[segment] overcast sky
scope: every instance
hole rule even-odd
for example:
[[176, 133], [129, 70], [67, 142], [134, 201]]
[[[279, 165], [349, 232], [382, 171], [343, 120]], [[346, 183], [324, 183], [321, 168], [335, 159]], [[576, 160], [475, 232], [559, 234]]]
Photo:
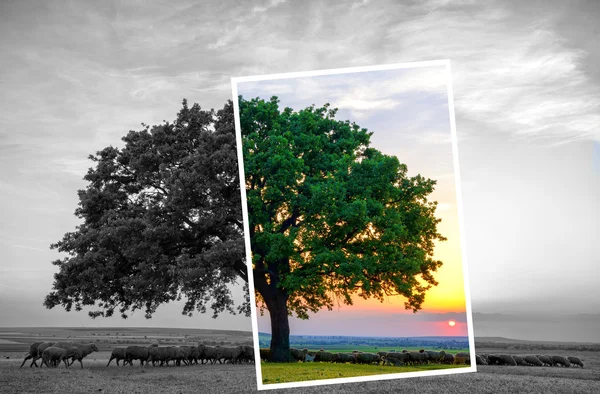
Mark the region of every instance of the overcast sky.
[[[0, 215], [0, 313], [4, 324], [117, 325], [119, 320], [92, 321], [83, 313], [43, 310], [42, 300], [51, 288], [54, 269], [50, 262], [60, 256], [47, 248], [78, 223], [72, 214], [77, 204], [76, 190], [85, 187], [82, 178], [89, 164], [86, 156], [110, 144], [118, 146], [127, 130], [174, 119], [184, 97], [205, 107], [221, 107], [231, 96], [230, 77], [451, 58], [452, 66], [472, 300], [474, 312], [566, 315], [577, 312], [598, 314], [600, 309], [599, 258], [594, 246], [600, 235], [596, 224], [600, 216], [600, 170], [594, 141], [600, 141], [600, 54], [598, 50], [600, 6], [597, 1], [379, 1], [318, 2], [265, 1], [246, 4], [232, 1], [194, 2], [118, 2], [9, 0], [0, 3], [0, 48], [3, 60], [0, 70]], [[250, 329], [249, 320], [205, 317], [181, 318], [178, 308], [163, 307], [151, 322], [140, 316], [125, 322], [130, 325], [235, 326]], [[478, 334], [499, 334], [483, 328]], [[158, 315], [174, 318], [162, 323]]]

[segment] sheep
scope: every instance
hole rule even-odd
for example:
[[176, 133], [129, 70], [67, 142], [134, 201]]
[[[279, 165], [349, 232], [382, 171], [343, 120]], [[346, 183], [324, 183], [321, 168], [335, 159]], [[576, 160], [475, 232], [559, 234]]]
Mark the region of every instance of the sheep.
[[392, 365], [396, 366], [400, 365], [404, 365], [410, 362], [411, 361], [410, 356], [408, 353], [395, 352], [389, 352], [384, 356], [385, 360], [385, 364], [388, 365]]
[[465, 365], [470, 364], [470, 354], [468, 353], [460, 352], [462, 353], [457, 353], [454, 357], [454, 364], [457, 365]]
[[111, 363], [113, 359], [116, 360], [116, 363], [119, 367], [119, 361], [123, 360], [123, 366], [124, 366], [128, 363], [125, 359], [125, 350], [127, 350], [123, 347], [119, 347], [121, 348], [115, 348], [112, 350], [110, 358], [106, 366], [108, 367], [110, 363]]
[[261, 360], [265, 361], [269, 361], [270, 360], [271, 352], [269, 348], [260, 348], [259, 351]]
[[37, 354], [37, 351], [38, 347], [44, 342], [36, 342], [31, 345], [30, 344], [30, 349], [28, 353], [22, 363], [20, 367], [20, 368], [24, 365], [26, 361], [32, 358]]
[[523, 357], [523, 359], [527, 366], [528, 365], [539, 366], [543, 366], [543, 363], [535, 356], [531, 355], [527, 355]]
[[242, 354], [243, 350], [242, 346], [238, 346], [234, 347], [217, 347], [217, 352], [216, 359], [220, 361], [222, 359], [225, 361], [229, 361], [232, 363], [236, 363], [238, 357]]
[[434, 351], [425, 351], [425, 353], [427, 353], [429, 357], [429, 361], [433, 363], [436, 362], [441, 362], [441, 361], [444, 357], [446, 353], [444, 350], [438, 352]]
[[356, 363], [361, 364], [372, 364], [374, 363], [379, 364], [379, 363], [382, 359], [380, 355], [373, 353], [357, 353], [356, 356]]
[[242, 355], [239, 359], [248, 362], [254, 362], [255, 358], [254, 347], [249, 345], [243, 345], [242, 348]]
[[71, 364], [77, 359], [80, 363], [82, 370], [83, 368], [82, 359], [91, 353], [95, 351], [99, 351], [95, 344], [92, 343], [92, 344], [76, 346], [71, 349], [71, 354], [67, 357], [72, 359], [72, 363]]
[[70, 367], [67, 358], [73, 355], [73, 350], [77, 350], [77, 348], [66, 349], [52, 346], [45, 349], [42, 354], [42, 361], [40, 367], [44, 365], [48, 367], [53, 366], [57, 366], [62, 361], [65, 365], [66, 368]]
[[355, 361], [355, 354], [343, 353], [335, 353], [332, 362], [339, 363], [348, 363], [346, 362], [354, 363]]
[[450, 354], [451, 353], [446, 353], [443, 360], [442, 359], [442, 364], [454, 364], [454, 355]]
[[171, 357], [175, 355], [173, 349], [170, 347], [155, 347], [151, 347], [148, 352], [147, 364], [151, 363], [155, 367], [157, 362], [160, 362], [159, 367], [166, 363], [168, 367], [168, 362], [171, 361]]
[[504, 364], [504, 365], [517, 366], [517, 363], [513, 356], [504, 354], [501, 354], [497, 357], [500, 357], [502, 360]]
[[[200, 358], [203, 360], [202, 363], [203, 365], [205, 359], [208, 363], [210, 360], [211, 364], [215, 364], [217, 360], [217, 350], [219, 347], [208, 346], [202, 345], [202, 349], [199, 349]], [[220, 359], [218, 363], [221, 363]]]
[[554, 355], [555, 356], [551, 356], [551, 358], [554, 362], [557, 365], [561, 365], [565, 367], [570, 367], [570, 363], [565, 357]]
[[76, 358], [80, 363], [83, 369], [82, 359], [88, 355], [93, 352], [97, 352], [98, 350], [96, 344], [92, 343], [84, 344], [80, 344], [73, 342], [59, 342], [53, 345], [55, 347], [59, 347], [65, 349], [70, 349], [74, 347], [78, 348], [83, 351], [75, 357], [75, 355], [68, 357], [72, 359], [71, 364], [75, 362]]
[[517, 365], [523, 366], [527, 366], [527, 364], [522, 356], [516, 355], [514, 355], [512, 356]]
[[418, 351], [420, 352], [407, 352], [407, 353], [410, 357], [410, 362], [413, 364], [424, 364], [428, 362], [429, 358], [429, 354], [423, 351]]
[[304, 361], [307, 353], [308, 353], [308, 349], [305, 349], [301, 350], [294, 348], [290, 348], [290, 354], [293, 359], [297, 361]]
[[138, 346], [134, 345], [132, 346], [128, 346], [125, 351], [125, 360], [132, 364], [133, 360], [140, 360], [140, 368], [143, 366], [144, 362], [148, 360], [149, 354], [149, 350], [153, 347], [157, 347], [157, 344], [153, 344], [148, 346]]
[[332, 362], [334, 357], [334, 354], [330, 352], [324, 351], [318, 351], [315, 355], [315, 361], [326, 362]]
[[577, 357], [576, 357], [571, 356], [567, 357], [568, 361], [574, 365], [577, 365], [581, 367], [582, 368], [584, 367], [583, 362]]
[[516, 366], [517, 364], [515, 360], [512, 356], [508, 355], [500, 354], [502, 355], [488, 355], [488, 361], [489, 365], [507, 365]]
[[487, 365], [487, 363], [484, 358], [484, 357], [480, 355], [476, 355], [476, 364], [479, 365]]
[[555, 363], [549, 356], [543, 355], [534, 355], [545, 365], [553, 366]]
[[[42, 342], [37, 348], [37, 352], [33, 355], [32, 356], [32, 361], [30, 365], [30, 369], [34, 364], [38, 368], [37, 361], [38, 360], [42, 358], [43, 351], [47, 348], [52, 346], [56, 343], [54, 342]], [[31, 352], [31, 347], [30, 350]]]

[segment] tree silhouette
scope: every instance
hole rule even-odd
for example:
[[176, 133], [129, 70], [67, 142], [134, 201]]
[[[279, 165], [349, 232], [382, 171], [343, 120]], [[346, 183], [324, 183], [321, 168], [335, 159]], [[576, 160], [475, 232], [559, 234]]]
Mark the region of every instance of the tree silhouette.
[[174, 124], [167, 122], [152, 127], [142, 124], [143, 130], [130, 132], [122, 139], [126, 145], [121, 149], [110, 146], [89, 157], [95, 164], [83, 178], [89, 183], [86, 189], [79, 191], [79, 206], [74, 213], [84, 222], [50, 247], [67, 253], [68, 257], [53, 262], [58, 268], [52, 290], [45, 298], [44, 305], [49, 309], [61, 304], [68, 312], [72, 309], [81, 310], [85, 306], [96, 306], [89, 316], [112, 316], [116, 308], [125, 319], [129, 313], [142, 308], [149, 319], [160, 304], [186, 297], [183, 313], [191, 316], [195, 310], [205, 313], [208, 306], [213, 309], [213, 317], [224, 311], [249, 314], [249, 297], [236, 305], [229, 287], [240, 278], [247, 284], [239, 176], [232, 105], [230, 100], [219, 112], [202, 110], [196, 103], [191, 108], [185, 100]]
[[326, 105], [319, 108], [311, 107], [295, 112], [290, 107], [280, 111], [277, 96], [268, 101], [258, 98], [246, 100], [240, 95], [239, 102], [254, 282], [258, 304], [261, 314], [268, 310], [271, 323], [271, 361], [289, 361], [289, 316], [293, 314], [302, 319], [308, 319], [308, 312], [317, 312], [323, 308], [332, 309], [336, 302], [352, 306], [352, 295], [384, 301], [385, 296], [400, 295], [406, 298], [405, 307], [416, 312], [421, 308], [427, 289], [437, 284], [432, 274], [443, 263], [432, 258], [435, 240], [446, 240], [437, 231], [438, 220], [434, 215], [437, 202], [428, 202], [427, 197], [434, 189], [435, 181], [421, 176], [407, 177], [407, 166], [400, 163], [396, 157], [387, 156], [369, 146], [371, 133], [352, 122], [335, 120], [336, 110]]

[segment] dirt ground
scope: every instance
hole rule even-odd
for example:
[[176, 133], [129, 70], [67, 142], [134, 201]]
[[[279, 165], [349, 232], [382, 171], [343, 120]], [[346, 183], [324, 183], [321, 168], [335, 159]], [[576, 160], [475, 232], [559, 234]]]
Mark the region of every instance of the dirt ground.
[[[181, 345], [202, 342], [226, 345], [251, 341], [249, 332], [212, 332], [205, 330], [184, 330], [168, 331], [123, 329], [116, 330], [94, 331], [76, 329], [42, 329], [0, 331], [0, 393], [82, 393], [139, 393], [150, 394], [205, 393], [257, 393], [255, 368], [253, 364], [232, 365], [226, 364], [139, 368], [137, 361], [135, 366], [118, 367], [113, 363], [106, 367], [112, 347], [153, 342]], [[537, 394], [558, 393], [565, 394], [600, 393], [600, 352], [589, 351], [543, 350], [532, 349], [525, 351], [486, 347], [477, 349], [477, 353], [533, 354], [568, 355], [581, 357], [586, 368], [503, 366], [477, 366], [478, 372], [443, 376], [410, 378], [357, 383], [284, 389], [274, 389], [267, 391], [274, 393], [322, 394], [324, 390], [328, 393], [390, 393], [407, 392], [423, 394], [433, 393], [456, 394], [475, 393], [480, 394], [527, 393]], [[28, 363], [19, 369], [31, 343], [44, 340], [65, 340], [97, 343], [100, 351], [91, 354], [83, 360], [83, 370], [77, 363], [68, 368], [30, 368]]]

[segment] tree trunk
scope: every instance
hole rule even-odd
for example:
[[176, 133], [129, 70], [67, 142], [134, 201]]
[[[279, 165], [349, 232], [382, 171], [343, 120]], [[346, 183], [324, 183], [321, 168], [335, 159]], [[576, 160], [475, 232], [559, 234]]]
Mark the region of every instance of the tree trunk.
[[272, 336], [270, 349], [271, 353], [271, 357], [270, 361], [275, 362], [287, 362], [291, 361], [289, 336], [290, 334], [288, 308], [287, 304], [288, 298], [287, 294], [281, 291], [276, 291], [276, 294], [274, 298], [268, 301], [265, 299], [270, 315], [271, 327], [271, 332]]

